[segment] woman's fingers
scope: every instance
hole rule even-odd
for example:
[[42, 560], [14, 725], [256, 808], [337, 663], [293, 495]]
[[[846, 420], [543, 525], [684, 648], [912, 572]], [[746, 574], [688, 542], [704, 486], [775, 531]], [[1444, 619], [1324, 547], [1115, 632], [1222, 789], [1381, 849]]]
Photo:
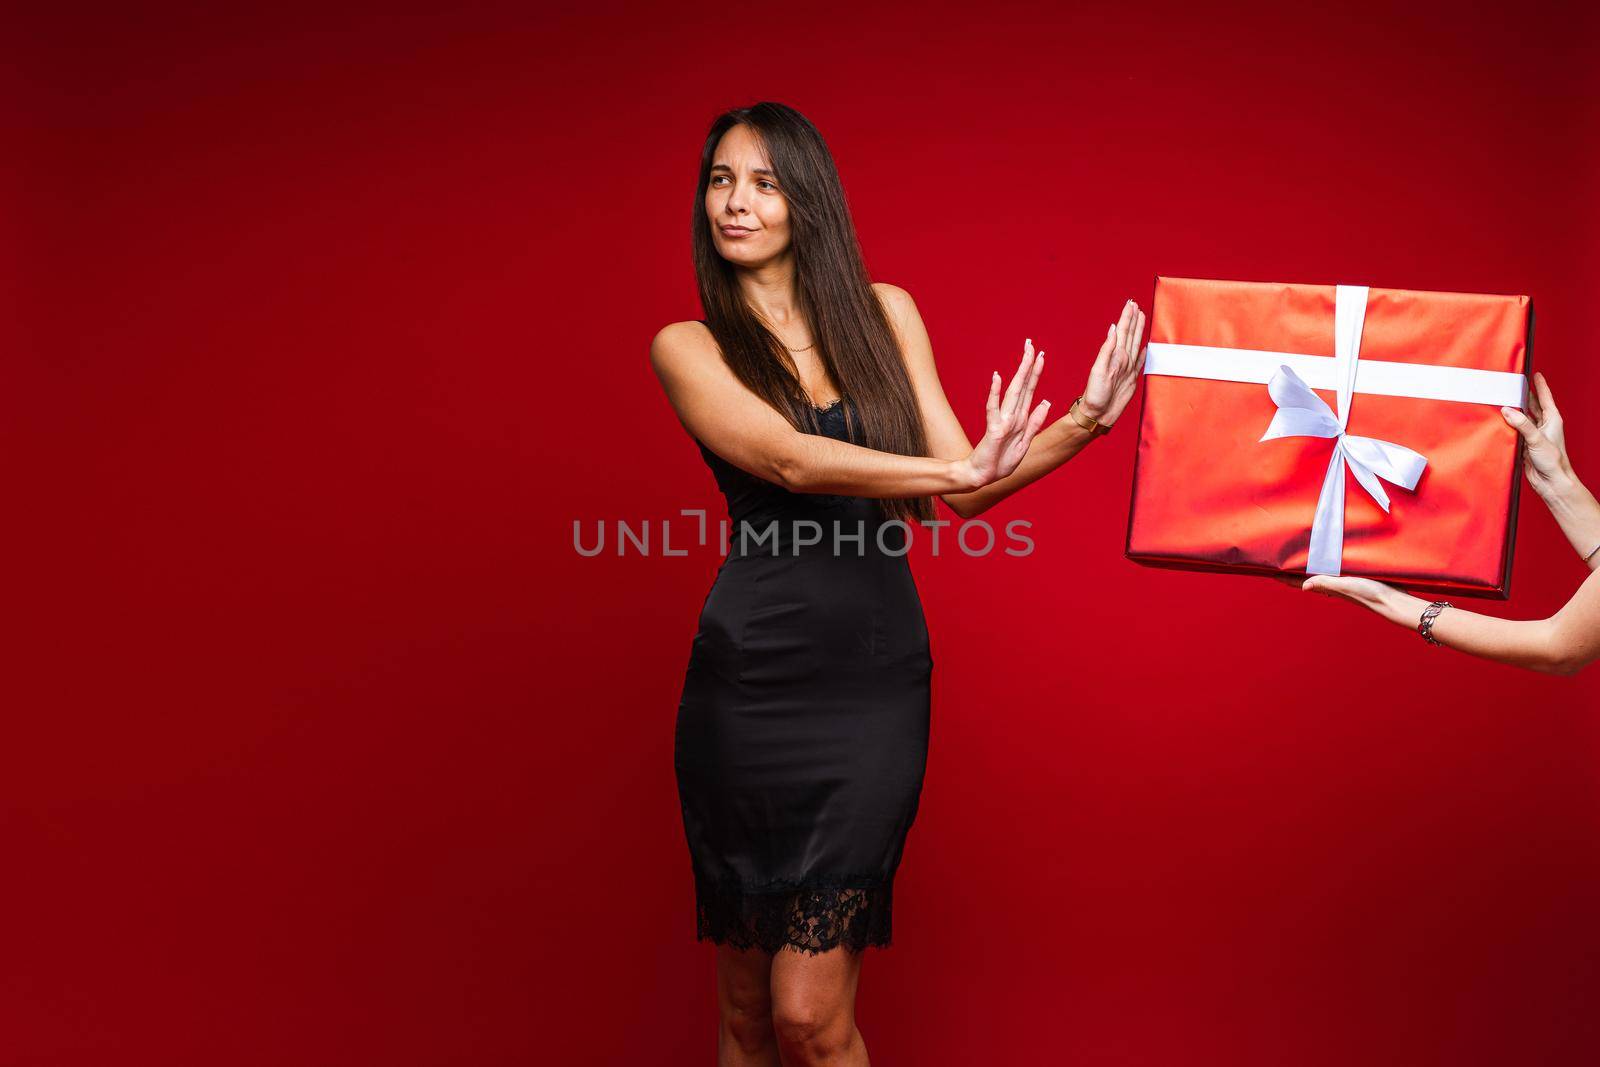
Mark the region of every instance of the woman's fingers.
[[992, 422], [999, 412], [999, 401], [1001, 386], [1001, 378], [999, 372], [995, 371], [992, 375], [989, 390], [986, 401], [986, 425]]
[[1119, 324], [1117, 351], [1114, 362], [1115, 383], [1119, 386], [1125, 381], [1135, 362], [1135, 351], [1141, 320], [1141, 313], [1136, 303], [1130, 300], [1124, 308], [1123, 322]]
[[1102, 344], [1091, 367], [1090, 376], [1091, 381], [1096, 374], [1109, 375], [1111, 368], [1111, 362], [1115, 352], [1115, 323], [1109, 325]]
[[1024, 381], [1034, 353], [1030, 338], [1025, 340], [1025, 344], [1023, 356], [1006, 390], [1001, 403], [1001, 414], [1009, 424], [1015, 412], [1015, 400]]
[[1019, 430], [1026, 423], [1034, 387], [1042, 370], [1043, 351], [1032, 349], [1030, 338], [1024, 363], [1018, 372], [1015, 387], [1008, 411], [1008, 429]]
[[1020, 399], [1017, 410], [1019, 414], [1025, 415], [1030, 409], [1033, 396], [1044, 366], [1044, 352], [1042, 349], [1036, 353], [1023, 395]]
[[1028, 422], [1026, 429], [1026, 435], [1024, 439], [1024, 453], [1033, 438], [1042, 428], [1048, 416], [1050, 401], [1046, 399], [1041, 401], [1034, 411]]
[[1043, 425], [1049, 411], [1049, 400], [1044, 400], [1036, 407], [1025, 421], [1019, 425], [1017, 436], [1008, 446], [1006, 452], [1008, 459], [1005, 465], [1006, 476], [1015, 470], [1030, 449], [1032, 441]]
[[1302, 585], [1303, 590], [1319, 593], [1329, 596], [1345, 598], [1360, 603], [1361, 599], [1358, 594], [1359, 587], [1349, 579], [1339, 576], [1315, 575], [1307, 578]]
[[1534, 374], [1535, 391], [1541, 411], [1550, 417], [1559, 418], [1560, 414], [1546, 380], [1541, 371]]
[[1542, 425], [1545, 420], [1544, 412], [1539, 398], [1536, 382], [1534, 386], [1528, 390], [1524, 409], [1536, 424]]
[[1134, 338], [1133, 331], [1137, 323], [1137, 313], [1130, 313], [1126, 330], [1121, 332], [1117, 347], [1115, 369], [1118, 386], [1125, 379], [1133, 361], [1133, 354]]
[[1116, 330], [1116, 348], [1121, 352], [1126, 352], [1128, 332], [1132, 324], [1134, 314], [1136, 307], [1133, 301], [1129, 300], [1125, 304], [1118, 322]]

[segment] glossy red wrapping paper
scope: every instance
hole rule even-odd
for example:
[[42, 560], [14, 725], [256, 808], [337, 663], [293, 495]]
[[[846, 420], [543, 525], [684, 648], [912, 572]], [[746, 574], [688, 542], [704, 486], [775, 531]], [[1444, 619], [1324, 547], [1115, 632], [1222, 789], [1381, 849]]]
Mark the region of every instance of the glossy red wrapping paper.
[[[1265, 385], [1146, 374], [1126, 552], [1137, 563], [1235, 572], [1304, 574], [1313, 517], [1334, 444], [1331, 439], [1298, 437], [1259, 441], [1277, 411]], [[1357, 393], [1352, 396], [1347, 432], [1404, 445], [1423, 454], [1429, 462], [1414, 492], [1390, 486], [1391, 510], [1387, 515], [1346, 470], [1342, 574], [1372, 577], [1421, 591], [1503, 598], [1508, 596], [1520, 477], [1519, 438], [1494, 405]], [[1464, 367], [1523, 374], [1530, 373], [1531, 299], [1524, 297], [1373, 288], [1369, 290], [1359, 358]], [[1148, 341], [1334, 356], [1335, 286], [1157, 278]], [[1333, 390], [1316, 390], [1332, 409], [1337, 407]]]

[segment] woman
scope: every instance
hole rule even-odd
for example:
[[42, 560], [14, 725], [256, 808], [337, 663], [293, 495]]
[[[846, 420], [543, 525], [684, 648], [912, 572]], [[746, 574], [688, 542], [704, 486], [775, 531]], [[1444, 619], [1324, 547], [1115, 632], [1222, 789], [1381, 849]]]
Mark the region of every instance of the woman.
[[836, 170], [822, 137], [803, 116], [782, 104], [764, 103], [719, 116], [704, 143], [694, 204], [692, 247], [705, 320], [670, 324], [651, 343], [651, 365], [729, 503], [731, 546], [703, 605], [678, 708], [674, 762], [695, 883], [697, 937], [718, 944], [719, 1064], [868, 1063], [852, 1010], [863, 949], [890, 944], [893, 878], [918, 805], [928, 744], [931, 659], [923, 612], [906, 559], [911, 519], [932, 520], [936, 495], [965, 519], [976, 515], [1067, 461], [1120, 416], [1136, 385], [1143, 315], [1130, 300], [1106, 336], [1072, 416], [1045, 428], [1048, 400], [1030, 408], [1045, 358], [1028, 343], [1004, 393], [998, 372], [988, 382], [985, 433], [974, 448], [945, 398], [918, 308], [904, 290], [868, 280]]
[[1301, 588], [1353, 600], [1397, 624], [1417, 628], [1427, 640], [1484, 658], [1547, 673], [1572, 675], [1600, 655], [1600, 505], [1577, 477], [1567, 456], [1562, 418], [1543, 374], [1536, 372], [1527, 415], [1513, 408], [1501, 408], [1502, 417], [1523, 436], [1525, 474], [1591, 572], [1567, 604], [1549, 619], [1529, 621], [1506, 620], [1474, 613], [1440, 601], [1433, 604], [1368, 578], [1317, 576], [1306, 579]]

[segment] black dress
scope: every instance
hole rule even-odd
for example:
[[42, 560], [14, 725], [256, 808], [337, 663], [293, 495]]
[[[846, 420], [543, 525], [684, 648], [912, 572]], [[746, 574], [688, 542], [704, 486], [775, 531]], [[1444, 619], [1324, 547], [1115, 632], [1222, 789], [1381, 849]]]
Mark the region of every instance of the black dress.
[[[675, 763], [683, 820], [694, 875], [698, 940], [775, 952], [786, 945], [809, 952], [890, 944], [893, 880], [919, 803], [929, 738], [931, 659], [925, 619], [905, 551], [908, 527], [885, 519], [868, 498], [792, 493], [735, 467], [699, 444], [730, 509], [728, 552], [704, 601], [675, 720]], [[817, 412], [821, 432], [841, 440], [858, 440], [855, 408], [845, 399]]]

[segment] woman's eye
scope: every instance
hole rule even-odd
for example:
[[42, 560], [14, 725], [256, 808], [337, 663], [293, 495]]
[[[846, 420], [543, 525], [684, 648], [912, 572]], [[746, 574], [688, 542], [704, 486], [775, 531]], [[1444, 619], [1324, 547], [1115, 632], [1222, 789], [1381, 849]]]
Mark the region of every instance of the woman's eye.
[[[709, 184], [716, 187], [719, 183], [729, 180], [726, 175], [718, 175], [712, 177]], [[776, 191], [776, 185], [768, 180], [762, 179], [757, 182], [758, 187], [762, 186], [766, 186]]]

